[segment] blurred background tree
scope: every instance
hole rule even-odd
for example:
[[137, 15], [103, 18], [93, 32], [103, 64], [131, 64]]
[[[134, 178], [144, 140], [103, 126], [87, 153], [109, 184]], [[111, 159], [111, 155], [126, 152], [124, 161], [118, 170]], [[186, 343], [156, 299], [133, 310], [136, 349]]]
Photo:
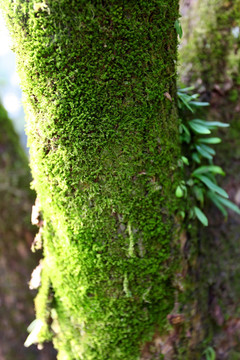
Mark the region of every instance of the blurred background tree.
[[[210, 121], [221, 121], [230, 124], [230, 128], [226, 131], [222, 129], [214, 135], [222, 137], [222, 143], [217, 145], [216, 163], [226, 170], [226, 177], [219, 179], [219, 183], [228, 193], [232, 201], [240, 206], [240, 96], [240, 0], [235, 0], [181, 0], [182, 23], [184, 35], [180, 45], [180, 54], [179, 73], [181, 85], [194, 87], [200, 94], [202, 100], [210, 102], [210, 106], [205, 113]], [[188, 257], [186, 268], [188, 273], [190, 303], [184, 298], [185, 303], [184, 307], [188, 320], [184, 339], [179, 345], [183, 355], [178, 354], [178, 359], [206, 359], [211, 358], [211, 350], [215, 352], [214, 358], [221, 360], [234, 360], [240, 359], [240, 309], [239, 305], [240, 293], [239, 279], [240, 275], [240, 264], [239, 260], [240, 250], [240, 217], [230, 210], [226, 220], [216, 207], [209, 205], [207, 213], [209, 220], [209, 227], [205, 229], [201, 228], [194, 234], [189, 235], [186, 246]]]
[[48, 345], [41, 353], [34, 345], [29, 348], [24, 348], [24, 343], [28, 334], [27, 328], [35, 317], [33, 303], [34, 292], [29, 290], [28, 284], [30, 280], [32, 271], [39, 261], [39, 255], [33, 255], [30, 250], [36, 231], [30, 222], [32, 205], [35, 200], [35, 193], [30, 188], [31, 177], [26, 150], [26, 136], [24, 132], [24, 117], [20, 99], [21, 94], [16, 73], [15, 56], [11, 51], [9, 37], [2, 18], [0, 15], [0, 40], [1, 44], [0, 55], [1, 62], [0, 71], [0, 95], [14, 122], [14, 126], [2, 104], [0, 103], [0, 212], [0, 313], [1, 322], [0, 337], [0, 360], [24, 359], [29, 360], [48, 360], [57, 358]]
[[6, 360], [21, 359], [32, 360], [36, 359], [43, 360], [56, 358], [50, 355], [50, 348], [48, 347], [40, 353], [35, 346], [27, 349], [23, 345], [27, 335], [27, 328], [34, 318], [33, 299], [34, 293], [29, 290], [28, 283], [30, 279], [32, 270], [38, 264], [39, 256], [35, 256], [30, 252], [31, 244], [34, 238], [35, 230], [30, 222], [31, 207], [34, 201], [35, 194], [30, 189], [30, 183], [31, 179], [27, 156], [20, 144], [19, 139], [7, 114], [2, 105], [0, 105], [0, 151], [1, 155], [0, 160], [0, 259], [0, 316], [1, 320], [0, 339], [0, 360]]

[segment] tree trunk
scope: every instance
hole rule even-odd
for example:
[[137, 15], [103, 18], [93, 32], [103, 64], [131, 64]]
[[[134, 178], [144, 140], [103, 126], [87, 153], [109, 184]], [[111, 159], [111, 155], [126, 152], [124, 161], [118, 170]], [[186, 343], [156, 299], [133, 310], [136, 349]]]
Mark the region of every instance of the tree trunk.
[[0, 360], [24, 359], [28, 360], [37, 359], [54, 359], [49, 352], [44, 350], [44, 354], [40, 354], [35, 346], [28, 349], [23, 347], [27, 336], [27, 327], [34, 319], [33, 296], [30, 292], [28, 285], [31, 275], [32, 270], [36, 265], [38, 260], [36, 256], [31, 255], [30, 249], [34, 236], [35, 231], [30, 223], [30, 212], [34, 196], [34, 194], [29, 188], [31, 178], [26, 156], [22, 149], [17, 135], [14, 130], [5, 110], [0, 104], [0, 124], [1, 128], [0, 139], [0, 149], [1, 153], [0, 168], [0, 194], [1, 198], [0, 203], [0, 270], [1, 274], [0, 281], [0, 316], [1, 320], [0, 341]]
[[18, 58], [18, 64], [28, 117], [27, 129], [29, 140], [34, 183], [44, 216], [43, 239], [44, 253], [41, 288], [36, 299], [37, 323], [40, 330], [37, 337], [39, 342], [52, 338], [55, 346], [58, 350], [58, 359], [111, 360], [156, 359], [162, 350], [157, 346], [143, 346], [166, 327], [166, 318], [174, 303], [173, 275], [177, 265], [177, 253], [173, 248], [177, 227], [174, 218], [177, 205], [174, 193], [179, 176], [177, 166], [179, 155], [178, 124], [175, 103], [175, 93], [177, 36], [174, 27], [178, 14], [178, 1], [80, 1], [68, 0], [40, 2], [16, 0], [7, 4], [3, 2]]
[[[185, 0], [185, 14], [183, 18], [183, 29], [186, 35], [180, 52], [181, 62], [181, 74], [186, 85], [196, 85], [203, 99], [210, 102], [210, 107], [207, 114], [209, 120], [226, 122], [230, 124], [230, 128], [226, 131], [220, 131], [218, 135], [223, 139], [222, 143], [216, 146], [216, 164], [222, 166], [227, 174], [224, 180], [219, 179], [219, 183], [228, 193], [232, 201], [240, 206], [240, 195], [239, 180], [240, 176], [239, 103], [239, 47], [240, 1], [208, 0], [191, 1], [187, 10]], [[205, 359], [204, 351], [210, 346], [215, 350], [217, 360], [234, 360], [240, 358], [240, 346], [239, 337], [240, 331], [239, 300], [240, 296], [239, 279], [240, 270], [239, 261], [239, 245], [240, 221], [239, 216], [229, 211], [228, 220], [224, 219], [217, 209], [212, 206], [208, 208], [209, 227], [198, 231], [196, 235], [188, 240], [198, 244], [194, 254], [190, 256], [188, 271], [192, 290], [189, 295], [190, 302], [185, 301], [185, 309], [188, 309], [189, 317], [189, 326], [186, 330], [187, 335], [181, 345], [187, 349], [184, 353], [188, 359]]]

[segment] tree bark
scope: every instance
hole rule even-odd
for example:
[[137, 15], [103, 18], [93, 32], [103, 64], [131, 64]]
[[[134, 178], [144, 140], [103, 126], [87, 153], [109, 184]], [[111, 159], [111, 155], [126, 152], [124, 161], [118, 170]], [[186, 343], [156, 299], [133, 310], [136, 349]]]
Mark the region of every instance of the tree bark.
[[[174, 26], [178, 13], [178, 1], [72, 1], [68, 0], [41, 2], [16, 0], [3, 5], [14, 42], [28, 117], [27, 131], [29, 140], [34, 183], [44, 216], [43, 240], [44, 252], [41, 288], [36, 299], [37, 318], [40, 331], [36, 339], [40, 342], [52, 338], [60, 359], [132, 360], [146, 357], [146, 343], [166, 326], [166, 317], [174, 305], [174, 290], [172, 281], [178, 261], [174, 245], [177, 229], [174, 218], [177, 206], [175, 195], [176, 183], [180, 180], [176, 162], [180, 155], [177, 113], [175, 104], [177, 35]], [[148, 359], [156, 359], [162, 351], [153, 346], [147, 353]]]

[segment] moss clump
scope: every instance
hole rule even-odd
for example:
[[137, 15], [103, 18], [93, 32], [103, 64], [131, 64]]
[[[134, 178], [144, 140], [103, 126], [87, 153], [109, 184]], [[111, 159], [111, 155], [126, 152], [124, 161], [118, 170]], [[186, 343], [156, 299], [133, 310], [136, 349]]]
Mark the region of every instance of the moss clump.
[[[37, 317], [46, 323], [50, 311], [52, 319], [51, 331], [59, 359], [139, 360], [141, 344], [150, 339], [157, 327], [163, 327], [166, 317], [174, 302], [172, 279], [176, 264], [172, 250], [172, 239], [175, 231], [173, 214], [176, 208], [175, 191], [178, 174], [176, 167], [179, 152], [177, 118], [175, 104], [163, 95], [167, 92], [175, 98], [175, 68], [177, 39], [174, 24], [178, 16], [178, 0], [133, 1], [123, 2], [52, 0], [40, 3], [17, 0], [7, 4], [3, 2], [18, 58], [18, 64], [28, 117], [27, 129], [29, 140], [34, 187], [38, 194], [45, 218], [44, 237], [45, 274], [36, 305]], [[45, 280], [51, 284], [52, 301], [46, 294]], [[41, 340], [45, 337], [43, 332], [38, 335]]]

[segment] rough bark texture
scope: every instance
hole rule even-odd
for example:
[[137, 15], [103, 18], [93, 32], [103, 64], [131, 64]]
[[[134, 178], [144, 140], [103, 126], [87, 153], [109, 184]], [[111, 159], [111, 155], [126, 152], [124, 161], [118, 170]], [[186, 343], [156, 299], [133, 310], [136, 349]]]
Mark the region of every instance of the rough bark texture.
[[40, 354], [35, 345], [28, 349], [23, 346], [24, 342], [28, 334], [27, 329], [28, 325], [33, 321], [34, 317], [33, 295], [28, 288], [28, 283], [30, 279], [32, 270], [37, 265], [37, 258], [32, 255], [30, 249], [34, 234], [34, 230], [30, 223], [30, 214], [32, 203], [34, 198], [34, 194], [29, 188], [31, 178], [26, 156], [21, 148], [18, 137], [15, 132], [6, 112], [0, 104], [0, 151], [1, 155], [0, 164], [0, 271], [0, 316], [1, 320], [0, 339], [0, 360], [26, 359], [27, 360], [54, 359], [54, 355], [44, 351]]
[[[175, 103], [175, 92], [177, 35], [173, 24], [178, 17], [178, 0], [124, 1], [83, 1], [65, 0], [40, 2], [16, 0], [3, 3], [14, 42], [28, 116], [27, 129], [31, 154], [31, 166], [34, 178], [34, 186], [37, 191], [44, 217], [43, 243], [44, 253], [41, 288], [36, 299], [37, 316], [41, 329], [38, 335], [39, 342], [52, 338], [58, 351], [58, 359], [137, 360], [146, 353], [144, 343], [152, 338], [157, 329], [163, 330], [166, 323], [166, 318], [174, 303], [174, 291], [172, 281], [177, 263], [176, 253], [172, 250], [176, 231], [174, 215], [177, 206], [174, 193], [178, 179], [177, 160], [179, 156], [178, 125]], [[161, 354], [155, 355], [153, 346], [148, 352], [148, 358], [157, 359]]]
[[[204, 101], [210, 101], [210, 108], [207, 115], [209, 120], [215, 120], [230, 123], [230, 130], [222, 131], [218, 134], [223, 140], [221, 144], [217, 145], [217, 155], [216, 162], [226, 170], [227, 175], [224, 180], [219, 179], [220, 184], [229, 194], [232, 201], [240, 206], [240, 139], [239, 114], [240, 110], [239, 97], [240, 92], [239, 83], [239, 47], [240, 1], [207, 0], [203, 1], [183, 1], [183, 28], [185, 35], [181, 51], [181, 72], [183, 76], [183, 82], [187, 85], [195, 85], [199, 90]], [[184, 355], [177, 355], [178, 359], [205, 359], [204, 351], [210, 345], [215, 351], [217, 360], [236, 360], [240, 358], [240, 344], [239, 340], [240, 328], [239, 303], [240, 296], [239, 277], [240, 220], [238, 215], [229, 212], [228, 220], [224, 219], [216, 208], [210, 207], [208, 211], [210, 226], [205, 230], [200, 230], [189, 238], [187, 247], [188, 261], [187, 267], [190, 290], [188, 300], [184, 297], [183, 301], [188, 320], [186, 326], [185, 336], [183, 336], [179, 347]], [[190, 243], [198, 245], [193, 253], [188, 249], [193, 249]]]

